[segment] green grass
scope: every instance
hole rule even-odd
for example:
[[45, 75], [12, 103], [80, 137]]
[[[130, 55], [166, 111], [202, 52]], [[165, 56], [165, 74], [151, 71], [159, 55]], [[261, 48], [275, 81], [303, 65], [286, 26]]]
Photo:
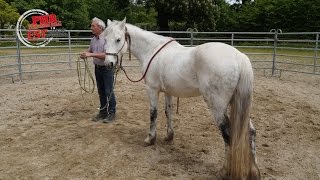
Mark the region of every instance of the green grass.
[[[43, 48], [23, 48], [20, 50], [21, 54], [41, 54], [66, 53], [70, 52], [68, 47], [64, 48], [53, 48], [45, 47]], [[304, 56], [315, 56], [315, 51], [311, 50], [301, 50], [297, 49], [293, 50], [287, 49], [278, 49], [276, 50], [277, 54], [295, 55]], [[252, 48], [246, 48], [238, 47], [239, 50], [244, 53], [262, 53], [273, 54], [273, 49]], [[11, 48], [13, 49], [1, 49], [0, 51], [0, 55], [15, 55], [17, 52], [16, 48]], [[87, 49], [86, 47], [75, 47], [71, 48], [71, 53], [76, 53], [81, 52]], [[320, 50], [318, 50], [318, 55], [320, 58]], [[50, 45], [51, 47], [51, 42]]]
[[[315, 55], [315, 51], [313, 50], [294, 49], [276, 49], [276, 53], [279, 54], [293, 55], [308, 56], [313, 56]], [[246, 53], [268, 53], [273, 54], [274, 50], [272, 47], [272, 49], [268, 49], [252, 48], [242, 48], [240, 47], [236, 49], [239, 49], [241, 52]], [[320, 50], [318, 50], [318, 57], [320, 57]]]
[[[254, 59], [259, 59], [260, 56], [263, 59], [269, 58], [268, 59], [272, 60], [273, 52], [275, 50], [268, 48], [269, 49], [255, 48], [246, 48], [239, 47], [236, 49], [238, 49], [242, 52], [247, 54], [250, 56], [254, 56]], [[53, 48], [45, 47], [43, 48], [23, 48], [20, 50], [21, 54], [46, 54], [65, 53], [69, 53], [69, 49], [68, 47], [64, 48]], [[315, 51], [311, 50], [305, 50], [293, 49], [295, 50], [287, 49], [278, 49], [276, 50], [277, 54], [282, 54], [290, 56], [307, 56], [314, 57], [315, 55]], [[0, 55], [16, 55], [17, 53], [16, 47], [11, 49], [1, 49], [0, 51]], [[79, 53], [84, 51], [88, 48], [86, 47], [78, 47], [74, 48], [71, 48], [71, 52], [74, 53]], [[305, 61], [306, 58], [300, 57], [290, 57], [290, 59], [292, 59], [298, 62], [299, 61]], [[250, 55], [250, 53], [259, 53], [268, 54], [266, 55]], [[320, 50], [318, 50], [318, 61], [320, 65], [319, 59], [320, 57]], [[313, 58], [308, 58], [312, 61]], [[281, 59], [279, 55], [278, 59]], [[50, 42], [50, 46], [52, 45]]]

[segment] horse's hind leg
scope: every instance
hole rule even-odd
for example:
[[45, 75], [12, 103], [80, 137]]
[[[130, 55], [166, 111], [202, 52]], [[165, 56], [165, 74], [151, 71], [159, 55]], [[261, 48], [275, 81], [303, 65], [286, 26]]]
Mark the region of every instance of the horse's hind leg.
[[[217, 91], [215, 92], [211, 92], [211, 94], [205, 93], [203, 93], [204, 99], [212, 112], [217, 125], [220, 131], [224, 141], [225, 145], [225, 158], [224, 165], [220, 172], [221, 179], [222, 178], [226, 178], [227, 176], [228, 165], [228, 161], [230, 153], [230, 134], [231, 130], [229, 117], [227, 115], [227, 108], [230, 101], [232, 94], [233, 93], [226, 94], [226, 92], [221, 91]], [[209, 92], [211, 91], [206, 91]]]
[[253, 162], [250, 172], [249, 178], [247, 179], [261, 179], [259, 170], [257, 166], [256, 151], [256, 146], [255, 141], [256, 135], [256, 131], [250, 118], [249, 125], [249, 139], [250, 143], [251, 151]]
[[[215, 116], [225, 144], [225, 158], [226, 158], [223, 169], [221, 171], [222, 176], [226, 178], [227, 172], [226, 172], [228, 164], [227, 163], [227, 159], [229, 158], [230, 148], [230, 123], [229, 116], [228, 118], [226, 111], [224, 114], [224, 118], [222, 118], [222, 116], [217, 115]], [[258, 177], [259, 173], [260, 175], [259, 170], [256, 164], [257, 163], [256, 158], [256, 146], [255, 141], [256, 135], [256, 131], [250, 118], [249, 138], [249, 141], [251, 149], [252, 158], [254, 161], [254, 163], [251, 169], [251, 175], [254, 177]], [[250, 179], [250, 178], [251, 177], [247, 178]]]
[[215, 113], [215, 118], [220, 131], [224, 141], [225, 145], [225, 159], [223, 168], [222, 168], [220, 173], [223, 178], [227, 177], [228, 161], [230, 153], [230, 121], [228, 116], [227, 115], [226, 110], [222, 116], [220, 113]]
[[249, 138], [251, 149], [252, 157], [255, 163], [257, 163], [256, 160], [256, 147], [255, 142], [256, 134], [256, 130], [251, 121], [251, 118], [249, 122], [250, 124], [249, 134]]
[[172, 96], [170, 96], [166, 94], [165, 97], [165, 112], [167, 119], [167, 137], [164, 139], [169, 142], [171, 142], [172, 141], [174, 136], [174, 132], [172, 126]]
[[146, 146], [147, 145], [152, 145], [155, 143], [156, 139], [156, 128], [157, 112], [157, 108], [159, 93], [157, 90], [151, 88], [147, 88], [147, 92], [150, 100], [150, 130], [146, 139], [144, 141]]
[[[225, 143], [225, 158], [226, 158], [223, 169], [221, 170], [221, 174], [224, 178], [227, 177], [227, 159], [229, 158], [230, 148], [230, 122], [229, 118], [225, 112], [224, 114], [224, 119], [218, 120], [218, 125]], [[250, 118], [250, 120], [249, 139], [251, 148], [251, 152], [254, 163], [251, 169], [251, 174], [253, 177], [257, 177], [259, 173], [259, 170], [256, 164], [257, 163], [256, 158], [256, 144], [255, 146], [256, 131]], [[247, 179], [255, 179], [250, 177]]]

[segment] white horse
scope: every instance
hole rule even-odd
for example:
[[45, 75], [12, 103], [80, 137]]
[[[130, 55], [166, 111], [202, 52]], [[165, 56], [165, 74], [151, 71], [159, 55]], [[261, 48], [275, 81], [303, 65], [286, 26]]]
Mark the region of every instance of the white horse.
[[[193, 47], [185, 47], [168, 37], [161, 36], [141, 29], [135, 26], [126, 23], [126, 18], [122, 21], [112, 21], [108, 20], [106, 29], [102, 34], [107, 42], [105, 47], [106, 53], [105, 66], [117, 66], [123, 55], [126, 51], [131, 49], [133, 55], [140, 61], [150, 101], [150, 130], [145, 141], [146, 145], [151, 145], [155, 143], [156, 137], [156, 127], [157, 111], [159, 92], [165, 92], [165, 112], [167, 119], [167, 141], [172, 141], [174, 134], [172, 123], [172, 96], [181, 97], [190, 97], [202, 95], [212, 113], [224, 139], [226, 158], [222, 172], [224, 178], [235, 180], [240, 179], [260, 179], [260, 173], [256, 164], [255, 141], [255, 130], [249, 116], [251, 105], [253, 89], [253, 71], [250, 61], [247, 56], [231, 46], [221, 43], [208, 43]], [[227, 114], [227, 110], [229, 103], [231, 108], [229, 118]]]

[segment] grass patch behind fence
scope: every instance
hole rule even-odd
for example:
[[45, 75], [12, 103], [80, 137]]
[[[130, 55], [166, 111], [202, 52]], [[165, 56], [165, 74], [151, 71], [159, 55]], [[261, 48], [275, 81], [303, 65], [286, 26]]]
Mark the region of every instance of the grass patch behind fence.
[[[49, 69], [47, 70], [69, 68], [69, 66], [75, 67], [75, 62], [79, 56], [78, 53], [85, 51], [89, 46], [88, 44], [81, 47], [72, 47], [69, 51], [69, 47], [57, 48], [52, 47], [48, 46], [43, 48], [23, 48], [20, 50], [21, 54], [21, 62], [26, 65], [22, 65], [22, 70], [25, 71], [42, 70]], [[313, 72], [320, 73], [320, 57], [319, 59], [320, 53], [318, 49], [317, 53], [318, 57], [315, 59], [316, 53], [314, 50], [295, 49], [276, 49], [277, 56], [275, 56], [276, 63], [275, 67], [281, 69], [285, 69], [304, 72], [313, 73]], [[259, 69], [271, 69], [272, 65], [274, 49], [273, 48], [237, 47], [240, 51], [248, 55], [248, 56], [252, 62], [254, 68]], [[5, 74], [12, 73], [18, 73], [17, 56], [16, 58], [17, 51], [15, 47], [10, 49], [1, 49], [0, 53], [0, 68], [2, 72], [0, 76]], [[76, 53], [69, 56], [68, 52]], [[49, 54], [49, 56], [45, 55], [36, 55], [39, 54]], [[16, 66], [7, 67], [7, 65], [15, 65]], [[7, 56], [12, 55], [11, 57], [1, 57], [2, 56]], [[124, 61], [125, 65], [126, 64], [131, 62]], [[54, 63], [57, 62], [62, 62], [62, 61], [66, 63]], [[317, 65], [313, 67], [309, 67], [315, 64]], [[34, 54], [34, 56], [30, 56], [30, 54]], [[58, 54], [63, 53], [65, 54]]]

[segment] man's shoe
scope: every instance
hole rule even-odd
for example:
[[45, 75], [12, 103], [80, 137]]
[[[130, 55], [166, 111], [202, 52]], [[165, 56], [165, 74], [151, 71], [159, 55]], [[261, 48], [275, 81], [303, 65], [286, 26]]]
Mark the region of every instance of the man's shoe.
[[105, 119], [104, 117], [103, 121], [105, 123], [110, 123], [114, 121], [116, 116], [115, 113], [111, 113], [109, 114], [108, 115]]
[[100, 111], [96, 116], [92, 118], [92, 121], [96, 122], [104, 119], [107, 117], [107, 113]]
[[103, 120], [101, 113], [98, 114], [92, 118], [92, 121], [96, 122], [102, 120]]

